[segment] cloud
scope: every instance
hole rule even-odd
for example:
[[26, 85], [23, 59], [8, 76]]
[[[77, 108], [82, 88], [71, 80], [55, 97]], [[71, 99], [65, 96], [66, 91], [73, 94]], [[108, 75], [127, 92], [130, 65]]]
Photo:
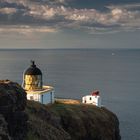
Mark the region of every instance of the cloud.
[[74, 0], [52, 0], [54, 1], [46, 0], [0, 0], [0, 16], [1, 22], [0, 20], [1, 29], [0, 31], [3, 31], [7, 29], [3, 27], [4, 23], [9, 24], [9, 31], [13, 32], [16, 31], [20, 31], [21, 33], [26, 32], [26, 33], [37, 32], [56, 32], [57, 29], [62, 30], [67, 28], [69, 29], [73, 29], [82, 30], [93, 34], [94, 33], [108, 33], [122, 31], [122, 30], [126, 31], [139, 30], [140, 28], [140, 3], [134, 4], [107, 5], [106, 7], [107, 11], [100, 11], [100, 9], [88, 8], [87, 7], [83, 8], [76, 8], [68, 6], [69, 1], [70, 2], [74, 2]]
[[[105, 29], [105, 28], [108, 30], [110, 29], [115, 31], [116, 33], [116, 30], [120, 31], [129, 29], [130, 30], [135, 30], [140, 28], [140, 10], [134, 10], [137, 6], [137, 8], [140, 7], [139, 5], [132, 5], [132, 8], [130, 4], [129, 7], [124, 5], [124, 7], [122, 6], [114, 6], [108, 7], [109, 11], [104, 13], [94, 9], [93, 9], [75, 10], [69, 14], [68, 13], [66, 19], [72, 20], [80, 24], [78, 25], [84, 28], [87, 27], [88, 31], [90, 29], [94, 29], [91, 31], [101, 31], [99, 30], [95, 30], [98, 28], [99, 29], [99, 25], [102, 32], [102, 28]], [[103, 30], [105, 31], [107, 30]]]
[[0, 13], [7, 14], [12, 14], [16, 13], [17, 9], [13, 8], [1, 8], [0, 11]]
[[7, 34], [12, 33], [12, 34], [14, 33], [23, 35], [27, 36], [36, 34], [41, 33], [56, 33], [57, 31], [56, 29], [47, 27], [32, 26], [24, 25], [19, 25], [21, 26], [14, 25], [10, 25], [10, 26], [8, 25], [6, 26], [1, 26], [0, 29], [0, 33], [4, 34], [2, 35], [9, 33]]

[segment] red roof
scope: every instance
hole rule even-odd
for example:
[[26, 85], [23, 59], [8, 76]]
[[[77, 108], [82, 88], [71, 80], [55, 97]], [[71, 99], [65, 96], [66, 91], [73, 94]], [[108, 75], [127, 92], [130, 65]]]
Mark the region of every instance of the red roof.
[[99, 96], [99, 93], [101, 93], [97, 90], [94, 91], [90, 94], [93, 96]]

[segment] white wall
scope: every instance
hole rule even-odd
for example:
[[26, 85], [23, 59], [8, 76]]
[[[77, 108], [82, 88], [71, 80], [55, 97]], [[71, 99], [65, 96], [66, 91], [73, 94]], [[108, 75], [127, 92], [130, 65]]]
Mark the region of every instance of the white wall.
[[54, 103], [54, 93], [55, 92], [51, 91], [46, 93], [40, 94], [40, 98], [39, 102], [43, 104]]
[[54, 91], [52, 90], [50, 91], [49, 91], [45, 93], [27, 93], [27, 98], [28, 100], [32, 100], [37, 101], [43, 104], [54, 103]]
[[27, 94], [27, 99], [30, 100], [39, 101], [40, 99], [40, 98], [39, 94], [35, 94], [31, 93], [29, 94]]
[[101, 107], [101, 97], [99, 96], [86, 95], [88, 96], [84, 96], [82, 99], [82, 103], [91, 104]]

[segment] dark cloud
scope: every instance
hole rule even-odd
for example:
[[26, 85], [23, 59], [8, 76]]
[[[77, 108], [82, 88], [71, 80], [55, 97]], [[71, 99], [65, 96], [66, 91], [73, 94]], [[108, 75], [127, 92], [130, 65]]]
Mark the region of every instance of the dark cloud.
[[86, 8], [84, 7], [88, 8], [92, 8], [99, 9], [99, 10], [106, 9], [105, 7], [109, 5], [114, 5], [118, 4], [116, 5], [125, 4], [139, 3], [140, 1], [138, 0], [132, 0], [134, 1], [130, 0], [66, 0], [68, 6], [74, 7], [77, 8]]
[[0, 2], [0, 8], [11, 8], [22, 9], [26, 9], [26, 7], [21, 4], [14, 3], [10, 3], [6, 2], [2, 1], [4, 2]]
[[96, 31], [100, 32], [107, 31], [108, 29], [113, 31], [120, 30], [133, 30], [140, 29], [140, 3], [136, 3], [138, 2], [138, 0], [134, 0], [133, 3], [129, 0], [117, 0], [119, 1], [113, 0], [58, 0], [5, 0], [0, 0], [0, 24], [3, 25], [20, 25], [39, 26], [48, 27], [57, 29], [62, 30], [67, 28], [70, 29], [80, 29], [86, 30], [92, 33]]

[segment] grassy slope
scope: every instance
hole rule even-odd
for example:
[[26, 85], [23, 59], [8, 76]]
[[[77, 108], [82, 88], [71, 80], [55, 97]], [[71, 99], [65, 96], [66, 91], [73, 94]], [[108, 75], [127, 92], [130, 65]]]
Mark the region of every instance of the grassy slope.
[[29, 115], [28, 128], [28, 135], [26, 140], [119, 140], [119, 136], [118, 121], [117, 117], [111, 112], [104, 108], [99, 108], [92, 105], [72, 104], [54, 103], [56, 104], [51, 105], [47, 105], [47, 106], [39, 104], [40, 103], [28, 101], [26, 109], [27, 114]]

